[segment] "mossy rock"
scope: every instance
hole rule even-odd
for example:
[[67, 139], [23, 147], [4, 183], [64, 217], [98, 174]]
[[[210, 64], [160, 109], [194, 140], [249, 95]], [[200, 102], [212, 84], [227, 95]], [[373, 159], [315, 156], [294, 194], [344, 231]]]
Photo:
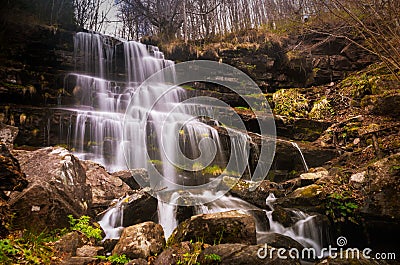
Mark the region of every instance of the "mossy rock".
[[194, 216], [178, 225], [168, 240], [167, 245], [170, 246], [181, 242], [188, 241], [201, 242], [212, 245], [224, 243], [256, 244], [256, 236], [255, 221], [253, 217], [242, 213], [238, 211], [230, 211], [221, 213], [205, 214]]

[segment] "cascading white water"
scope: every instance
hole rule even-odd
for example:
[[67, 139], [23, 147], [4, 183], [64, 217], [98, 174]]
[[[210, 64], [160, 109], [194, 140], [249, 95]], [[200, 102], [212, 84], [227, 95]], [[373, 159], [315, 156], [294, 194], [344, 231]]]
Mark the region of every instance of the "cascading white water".
[[[179, 161], [180, 157], [190, 157], [194, 159], [199, 156], [202, 150], [207, 150], [210, 156], [219, 157], [214, 161], [221, 163], [225, 161], [217, 130], [211, 126], [207, 125], [191, 115], [193, 107], [207, 113], [210, 109], [194, 104], [179, 104], [186, 97], [184, 89], [177, 87], [167, 92], [169, 86], [165, 84], [162, 75], [154, 83], [142, 85], [144, 80], [167, 66], [173, 70], [174, 63], [164, 59], [164, 55], [154, 46], [146, 46], [137, 42], [112, 39], [109, 37], [93, 33], [77, 33], [74, 40], [75, 48], [76, 72], [65, 77], [69, 84], [74, 83], [73, 93], [76, 99], [76, 105], [68, 109], [76, 112], [75, 126], [71, 146], [77, 156], [83, 159], [88, 159], [101, 163], [111, 172], [131, 168], [147, 168], [152, 161], [158, 161], [163, 178], [162, 183], [151, 183], [153, 189], [171, 190], [175, 188], [176, 184], [187, 185], [196, 185], [203, 180], [178, 176], [176, 165], [184, 164], [185, 160]], [[123, 209], [122, 204], [117, 204], [112, 212], [105, 214], [101, 224], [108, 229], [116, 226], [112, 224]], [[176, 219], [172, 210], [163, 202], [159, 206], [160, 223], [167, 227], [165, 223]], [[231, 151], [240, 155], [247, 139], [242, 135], [231, 145]], [[182, 132], [178, 141], [170, 141], [176, 137], [176, 132]], [[115, 237], [114, 229], [110, 229], [110, 237]], [[180, 151], [184, 156], [177, 156]]]
[[305, 172], [308, 172], [309, 168], [306, 161], [303, 153], [297, 143], [291, 141], [290, 143], [297, 149], [300, 155], [302, 164], [303, 164]]
[[[153, 190], [164, 190], [158, 195], [168, 194], [167, 199], [159, 199], [158, 210], [159, 222], [164, 228], [167, 239], [178, 224], [176, 216], [177, 206], [173, 205], [182, 195], [173, 190], [177, 183], [190, 186], [199, 184], [199, 179], [180, 177], [175, 165], [184, 162], [179, 160], [177, 155], [182, 148], [185, 156], [195, 160], [202, 150], [206, 150], [216, 157], [216, 162], [224, 164], [227, 159], [224, 154], [218, 132], [214, 127], [205, 124], [197, 118], [191, 116], [190, 113], [202, 113], [208, 118], [212, 109], [196, 104], [179, 104], [185, 97], [185, 90], [179, 87], [164, 93], [170, 87], [163, 83], [163, 78], [159, 79], [157, 84], [152, 83], [138, 88], [146, 78], [165, 67], [173, 67], [174, 63], [164, 59], [164, 55], [155, 47], [121, 40], [116, 41], [102, 35], [91, 33], [78, 33], [75, 38], [75, 52], [77, 71], [66, 78], [75, 82], [73, 92], [77, 100], [77, 105], [70, 109], [76, 112], [75, 129], [71, 130], [74, 134], [70, 145], [80, 158], [93, 160], [105, 165], [110, 172], [127, 168], [127, 160], [129, 168], [147, 168], [150, 159], [158, 161], [164, 180], [160, 183], [151, 183]], [[260, 209], [242, 200], [209, 191], [202, 191], [198, 193], [194, 192], [188, 194], [192, 200], [202, 197], [217, 199], [206, 205], [196, 207], [196, 213], [218, 212], [238, 209], [248, 211]], [[300, 242], [318, 248], [322, 245], [311, 232], [312, 217], [298, 213], [300, 221], [292, 228], [284, 228], [274, 222], [267, 211], [267, 216], [270, 220], [272, 231], [289, 235]], [[125, 197], [105, 214], [100, 222], [108, 238], [118, 238], [121, 231]], [[243, 160], [247, 160], [247, 149], [248, 135], [226, 128], [234, 137], [230, 144], [230, 153], [234, 153], [237, 161], [231, 161], [237, 168], [236, 172], [242, 172]], [[179, 143], [170, 140], [176, 136], [176, 131], [181, 134]], [[265, 230], [259, 224], [256, 228], [260, 234]], [[117, 54], [123, 54], [123, 63], [118, 61]], [[304, 167], [308, 170], [303, 156]], [[160, 143], [170, 143], [162, 147]], [[121, 65], [125, 66], [121, 74]], [[124, 120], [125, 113], [129, 118]], [[214, 141], [203, 141], [210, 138]]]
[[270, 230], [267, 232], [272, 232], [285, 235], [290, 237], [300, 243], [305, 247], [309, 247], [314, 249], [319, 253], [324, 245], [322, 244], [328, 240], [324, 236], [325, 233], [322, 231], [323, 227], [319, 227], [315, 222], [315, 216], [311, 216], [301, 211], [297, 210], [292, 211], [296, 216], [298, 220], [292, 227], [285, 227], [278, 222], [273, 220], [272, 215], [274, 209], [273, 204], [276, 200], [275, 196], [271, 193], [266, 200], [266, 203], [270, 210], [266, 212], [270, 225]]

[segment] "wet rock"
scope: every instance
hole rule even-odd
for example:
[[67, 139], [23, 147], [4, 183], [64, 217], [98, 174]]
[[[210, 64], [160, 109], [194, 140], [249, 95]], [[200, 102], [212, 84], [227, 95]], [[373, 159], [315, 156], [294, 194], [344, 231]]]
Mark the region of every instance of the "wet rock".
[[232, 195], [253, 204], [258, 207], [265, 209], [266, 207], [266, 199], [270, 193], [274, 193], [276, 196], [280, 196], [283, 192], [279, 190], [278, 184], [267, 180], [261, 182], [257, 188], [253, 191], [250, 190], [252, 183], [248, 181], [240, 180], [238, 182], [237, 178], [225, 176], [222, 180], [222, 184], [220, 184], [230, 188], [229, 192]]
[[124, 207], [123, 226], [126, 227], [138, 224], [144, 222], [148, 221], [152, 221], [156, 222], [158, 220], [157, 211], [158, 203], [157, 199], [150, 195], [151, 190], [147, 188], [146, 189], [138, 190], [133, 193], [129, 198], [126, 205]]
[[86, 183], [91, 186], [92, 194], [92, 206], [95, 211], [102, 211], [107, 209], [110, 204], [114, 199], [122, 197], [126, 195], [132, 191], [129, 186], [124, 183], [121, 179], [108, 173], [104, 167], [94, 162], [90, 161], [80, 161], [86, 173]]
[[19, 228], [28, 228], [39, 231], [46, 229], [50, 229], [68, 227], [69, 223], [67, 216], [71, 214], [76, 217], [89, 214], [92, 201], [91, 187], [86, 183], [86, 176], [85, 171], [78, 159], [66, 150], [62, 148], [45, 148], [33, 152], [25, 151], [16, 151], [16, 157], [21, 165], [21, 169], [25, 172], [29, 183], [28, 187], [22, 192], [12, 192], [10, 203], [11, 208], [15, 214], [14, 225]]
[[132, 169], [128, 171], [122, 171], [113, 173], [112, 175], [118, 177], [131, 188], [131, 189], [136, 190], [150, 186], [150, 181], [147, 170], [145, 169]]
[[304, 187], [295, 190], [291, 193], [286, 196], [277, 199], [276, 204], [285, 208], [297, 208], [304, 211], [309, 212], [324, 212], [323, 202], [326, 196], [323, 190], [322, 186], [315, 184]]
[[76, 256], [81, 257], [93, 257], [100, 256], [104, 254], [104, 248], [102, 247], [86, 245], [84, 245], [76, 250]]
[[14, 141], [18, 134], [18, 128], [13, 126], [9, 126], [4, 124], [0, 121], [0, 143], [1, 143], [5, 144], [7, 148], [11, 151], [13, 148]]
[[[252, 246], [240, 244], [222, 244], [220, 245], [212, 246], [207, 248], [202, 252], [198, 258], [199, 264], [210, 264], [233, 265], [244, 265], [251, 264], [255, 265], [262, 264], [269, 264], [290, 265], [288, 264], [298, 265], [300, 264], [298, 260], [284, 259], [279, 259], [275, 250], [271, 258], [269, 255], [264, 259], [258, 258], [258, 252], [262, 255], [265, 253], [265, 245], [256, 245]], [[218, 262], [212, 259], [211, 257], [216, 255], [220, 256], [221, 262]], [[269, 253], [270, 248], [267, 248], [267, 252]], [[264, 250], [259, 251], [260, 249], [264, 249]]]
[[103, 246], [105, 254], [106, 253], [111, 253], [118, 242], [118, 239], [107, 239], [101, 242], [103, 243], [101, 245]]
[[272, 217], [273, 221], [278, 222], [284, 226], [285, 227], [289, 227], [293, 225], [297, 220], [290, 210], [287, 210], [279, 206], [277, 206], [272, 213]]
[[152, 222], [146, 222], [138, 225], [125, 228], [123, 232], [119, 241], [115, 247], [113, 251], [113, 255], [120, 255], [125, 254], [128, 258], [132, 259], [141, 258], [146, 259], [150, 256], [160, 254], [164, 248], [165, 244], [164, 232], [161, 226]]
[[244, 214], [238, 211], [230, 211], [226, 212], [209, 214], [205, 214], [194, 216], [178, 225], [168, 240], [169, 245], [190, 240], [197, 241], [201, 238], [201, 241], [207, 244], [233, 243], [256, 244], [256, 231], [254, 218], [250, 215]]
[[266, 244], [269, 246], [276, 248], [281, 248], [290, 249], [295, 248], [299, 250], [300, 252], [304, 247], [304, 246], [300, 244], [300, 243], [289, 237], [281, 234], [275, 233], [265, 233], [260, 236], [258, 240], [258, 244]]
[[21, 191], [28, 186], [28, 182], [25, 175], [21, 170], [20, 165], [18, 161], [10, 152], [5, 144], [0, 143], [0, 191]]
[[84, 246], [86, 240], [83, 235], [76, 231], [67, 234], [61, 237], [59, 240], [55, 242], [54, 247], [55, 249], [60, 255], [65, 256], [76, 256], [77, 250], [79, 248], [83, 246]]

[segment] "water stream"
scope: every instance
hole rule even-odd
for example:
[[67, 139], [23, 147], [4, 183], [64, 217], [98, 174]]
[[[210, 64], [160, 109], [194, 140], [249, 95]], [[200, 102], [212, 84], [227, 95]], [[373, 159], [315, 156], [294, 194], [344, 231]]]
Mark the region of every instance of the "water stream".
[[[240, 158], [246, 159], [245, 147], [248, 140], [248, 135], [235, 131], [235, 140], [230, 143], [230, 152], [224, 152], [217, 129], [189, 115], [191, 109], [203, 107], [182, 104], [175, 108], [186, 97], [184, 89], [177, 87], [164, 95], [155, 106], [151, 105], [168, 87], [160, 77], [158, 83], [138, 88], [146, 78], [166, 67], [173, 68], [174, 63], [164, 59], [164, 55], [155, 46], [148, 46], [132, 41], [116, 40], [106, 36], [92, 33], [76, 33], [75, 41], [76, 72], [66, 76], [66, 83], [73, 86], [73, 94], [77, 100], [75, 105], [67, 109], [76, 112], [75, 127], [70, 129], [71, 135], [70, 146], [81, 159], [88, 159], [101, 163], [110, 171], [124, 170], [128, 168], [148, 168], [149, 163], [156, 164], [165, 179], [162, 183], [151, 183], [152, 188], [164, 188], [168, 198], [159, 198], [158, 211], [158, 218], [167, 238], [178, 224], [176, 202], [181, 195], [173, 190], [175, 183], [192, 186], [202, 184], [207, 181], [177, 170], [176, 165], [172, 162], [181, 147], [183, 154], [192, 159], [198, 157], [203, 149], [213, 152], [216, 158], [210, 166], [217, 165], [223, 167], [229, 153], [235, 153], [238, 161], [235, 162], [238, 168], [243, 164]], [[295, 212], [299, 220], [293, 227], [286, 228], [271, 219], [272, 211], [264, 211], [240, 199], [208, 191], [194, 192], [188, 194], [193, 201], [202, 197], [217, 198], [213, 202], [195, 207], [196, 214], [238, 210], [252, 214], [256, 211], [263, 211], [270, 224], [270, 230], [261, 222], [257, 222], [257, 231], [259, 239], [267, 232], [274, 232], [290, 236], [304, 245], [320, 249], [323, 241], [318, 235], [322, 234], [314, 227], [313, 218], [299, 211]], [[104, 214], [100, 223], [109, 238], [118, 238], [121, 231], [125, 204], [130, 200], [124, 197]], [[179, 145], [168, 139], [173, 139], [177, 131], [181, 136]], [[274, 198], [272, 194], [266, 200], [272, 210]], [[293, 143], [300, 153], [304, 167], [309, 170], [299, 147]], [[171, 142], [170, 146], [160, 146], [166, 142]], [[160, 126], [167, 120], [168, 127]], [[200, 111], [206, 112], [210, 109], [204, 108]], [[213, 141], [203, 141], [209, 138]], [[125, 113], [129, 105], [129, 112]], [[149, 119], [144, 121], [144, 116]]]

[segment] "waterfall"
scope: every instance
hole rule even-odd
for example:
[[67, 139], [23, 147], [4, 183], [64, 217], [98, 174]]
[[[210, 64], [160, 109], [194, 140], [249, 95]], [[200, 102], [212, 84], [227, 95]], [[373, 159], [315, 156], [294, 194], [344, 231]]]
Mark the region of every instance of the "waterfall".
[[[217, 130], [218, 122], [202, 120], [201, 116], [212, 117], [213, 108], [193, 102], [182, 103], [187, 97], [184, 89], [179, 87], [169, 90], [170, 86], [164, 83], [164, 78], [160, 75], [156, 82], [142, 83], [148, 78], [161, 69], [168, 67], [174, 76], [174, 63], [164, 59], [164, 55], [155, 46], [147, 46], [137, 42], [113, 39], [103, 35], [92, 33], [77, 33], [74, 39], [76, 71], [66, 76], [66, 83], [73, 86], [72, 94], [76, 97], [76, 104], [67, 109], [75, 112], [75, 128], [70, 129], [70, 147], [79, 158], [92, 160], [101, 163], [110, 171], [138, 168], [145, 168], [159, 171], [163, 178], [155, 182], [152, 178], [150, 185], [152, 189], [158, 191], [158, 218], [165, 231], [167, 239], [178, 224], [177, 216], [178, 202], [183, 200], [202, 201], [206, 198], [212, 202], [194, 207], [197, 214], [235, 210], [239, 210], [252, 214], [264, 211], [240, 199], [225, 195], [221, 192], [215, 192], [218, 182], [212, 190], [195, 189], [197, 185], [208, 183], [213, 177], [198, 176], [198, 172], [209, 167], [225, 169], [225, 173], [241, 172], [249, 168], [247, 159], [249, 136], [237, 130], [224, 128], [231, 136], [230, 151], [224, 150]], [[288, 235], [305, 245], [320, 248], [322, 243], [312, 229], [313, 217], [297, 211], [299, 221], [292, 228], [285, 228], [271, 219], [272, 211], [267, 211], [264, 216], [269, 219], [272, 231]], [[128, 198], [122, 198], [104, 214], [100, 223], [106, 233], [106, 238], [118, 238], [123, 226], [124, 207]], [[268, 228], [261, 222], [257, 222], [257, 233], [261, 237]], [[203, 165], [200, 159], [204, 155], [212, 157], [209, 164]], [[194, 188], [183, 192], [176, 187], [180, 185]], [[306, 163], [299, 147], [293, 143], [302, 156], [304, 167], [308, 170]], [[227, 164], [230, 153], [236, 158]], [[267, 202], [273, 202], [271, 195]]]
[[[67, 109], [75, 112], [75, 127], [71, 129], [70, 147], [80, 159], [88, 159], [102, 164], [110, 171], [114, 171], [137, 168], [148, 168], [149, 172], [155, 164], [163, 178], [159, 181], [151, 180], [151, 189], [165, 191], [171, 195], [178, 185], [193, 186], [205, 184], [210, 180], [195, 173], [213, 165], [225, 169], [227, 159], [219, 138], [219, 132], [213, 127], [190, 113], [202, 113], [207, 117], [214, 111], [208, 106], [204, 106], [195, 102], [180, 103], [187, 98], [184, 88], [178, 87], [169, 90], [170, 86], [165, 83], [162, 75], [151, 83], [142, 83], [148, 78], [165, 67], [171, 69], [172, 77], [167, 80], [174, 79], [174, 62], [164, 59], [164, 55], [154, 46], [149, 46], [133, 41], [117, 40], [100, 34], [80, 32], [76, 34], [74, 41], [76, 71], [66, 76], [66, 87], [73, 87], [72, 92], [76, 100], [76, 104]], [[169, 233], [176, 226], [174, 208], [165, 203], [172, 203], [179, 198], [161, 196], [167, 199], [159, 203], [160, 222]], [[106, 237], [114, 237], [114, 228], [121, 224], [115, 221], [124, 214], [122, 204], [117, 204], [111, 211], [104, 215], [102, 222], [104, 229], [112, 231]], [[248, 136], [239, 132], [234, 132], [235, 140], [231, 141], [230, 153], [237, 154], [238, 159], [245, 157], [246, 143]], [[242, 161], [235, 161], [229, 170], [233, 172], [241, 172]], [[202, 164], [204, 157], [212, 157], [209, 164]]]
[[305, 172], [308, 172], [309, 168], [307, 164], [304, 156], [303, 153], [297, 143], [291, 141], [290, 143], [297, 149], [300, 155], [302, 164], [303, 164]]
[[315, 217], [298, 210], [292, 210], [292, 213], [297, 217], [298, 221], [291, 227], [285, 227], [281, 224], [273, 220], [272, 215], [274, 209], [273, 204], [276, 200], [275, 195], [271, 193], [266, 200], [266, 203], [270, 210], [266, 212], [269, 222], [270, 226], [270, 230], [267, 232], [272, 232], [288, 236], [300, 243], [305, 247], [309, 247], [315, 249], [319, 253], [323, 247], [324, 242], [328, 242], [328, 239], [324, 237], [325, 234], [323, 230], [325, 228], [318, 226], [315, 222]]

